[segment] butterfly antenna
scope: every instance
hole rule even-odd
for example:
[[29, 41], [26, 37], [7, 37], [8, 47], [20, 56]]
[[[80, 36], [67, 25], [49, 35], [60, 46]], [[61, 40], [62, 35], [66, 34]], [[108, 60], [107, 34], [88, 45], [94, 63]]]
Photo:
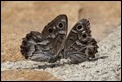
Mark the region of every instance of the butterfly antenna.
[[82, 19], [81, 18], [81, 14], [83, 10], [83, 8], [80, 8], [78, 11], [78, 20]]

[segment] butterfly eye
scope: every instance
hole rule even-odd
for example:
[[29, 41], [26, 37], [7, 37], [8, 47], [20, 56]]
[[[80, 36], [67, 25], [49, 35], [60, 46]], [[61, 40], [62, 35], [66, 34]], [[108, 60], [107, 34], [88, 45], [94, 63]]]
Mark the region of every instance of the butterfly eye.
[[48, 31], [50, 32], [48, 33], [53, 33], [53, 29], [50, 28]]
[[59, 23], [58, 26], [61, 30], [64, 26], [63, 23]]
[[82, 25], [78, 25], [77, 28], [78, 32], [79, 31], [83, 29], [83, 26]]
[[85, 34], [83, 34], [82, 37], [85, 38], [88, 36]]

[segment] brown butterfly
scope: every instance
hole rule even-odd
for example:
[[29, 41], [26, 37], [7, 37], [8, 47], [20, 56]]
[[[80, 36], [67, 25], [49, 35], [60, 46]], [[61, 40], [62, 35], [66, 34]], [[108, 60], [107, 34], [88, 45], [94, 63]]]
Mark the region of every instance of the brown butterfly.
[[57, 61], [58, 60], [62, 58], [70, 59], [70, 63], [74, 63], [74, 64], [89, 60], [90, 58], [94, 58], [95, 57], [95, 53], [97, 53], [97, 48], [98, 48], [96, 40], [91, 36], [90, 25], [89, 21], [85, 19], [83, 19], [77, 22], [71, 30], [67, 37], [68, 21], [67, 16], [64, 14], [58, 16], [47, 25], [44, 28], [42, 32], [42, 33], [35, 31], [31, 31], [31, 32], [27, 34], [25, 38], [23, 38], [22, 45], [20, 46], [21, 48], [21, 52], [25, 57], [26, 59], [30, 59], [36, 61], [40, 61], [52, 63]]

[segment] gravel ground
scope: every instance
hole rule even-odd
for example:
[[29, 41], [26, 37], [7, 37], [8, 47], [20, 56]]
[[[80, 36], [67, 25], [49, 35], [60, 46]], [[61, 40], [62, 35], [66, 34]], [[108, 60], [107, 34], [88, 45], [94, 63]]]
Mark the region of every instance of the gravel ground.
[[[56, 77], [64, 81], [78, 81], [82, 80], [87, 81], [105, 81], [112, 80], [110, 81], [117, 80], [121, 80], [121, 26], [118, 27], [118, 28], [114, 30], [112, 34], [111, 34], [106, 38], [102, 40], [102, 41], [98, 43], [99, 47], [99, 49], [97, 55], [96, 53], [97, 57], [101, 57], [101, 58], [95, 61], [87, 61], [76, 65], [72, 64], [73, 65], [64, 64], [60, 66], [59, 67], [57, 63], [57, 67], [52, 68], [48, 67], [46, 67], [44, 66], [50, 66], [50, 64], [46, 63], [35, 62], [27, 60], [26, 61], [10, 62], [9, 61], [7, 62], [2, 63], [1, 71], [13, 69], [22, 69], [24, 68], [38, 70], [42, 71], [43, 70], [47, 71], [54, 75]], [[41, 69], [44, 68], [46, 69]]]

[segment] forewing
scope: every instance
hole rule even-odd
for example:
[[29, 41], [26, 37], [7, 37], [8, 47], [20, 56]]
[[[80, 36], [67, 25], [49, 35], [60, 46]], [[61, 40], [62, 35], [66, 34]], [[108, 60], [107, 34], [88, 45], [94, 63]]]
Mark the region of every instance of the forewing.
[[68, 26], [68, 20], [66, 15], [63, 14], [56, 17], [56, 18], [47, 25], [45, 26], [42, 32], [42, 34], [45, 38], [49, 40], [50, 44], [49, 42], [49, 46], [53, 49], [49, 51], [55, 55], [57, 55], [60, 51], [66, 38]]

